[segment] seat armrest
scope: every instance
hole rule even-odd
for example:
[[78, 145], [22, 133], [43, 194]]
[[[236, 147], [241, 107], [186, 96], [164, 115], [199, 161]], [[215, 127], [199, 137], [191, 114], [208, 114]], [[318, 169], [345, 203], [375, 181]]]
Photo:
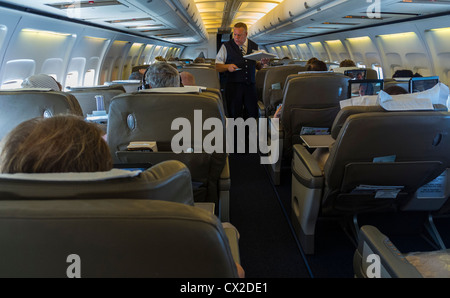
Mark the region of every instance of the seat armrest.
[[299, 144], [293, 145], [292, 171], [293, 179], [295, 178], [297, 181], [307, 188], [312, 189], [322, 189], [324, 182], [324, 176], [319, 164], [315, 158], [310, 154], [306, 148]]
[[259, 116], [261, 118], [266, 116], [265, 106], [263, 102], [258, 100], [257, 103], [258, 104]]
[[355, 254], [354, 261], [354, 267], [356, 272], [360, 272], [361, 275], [366, 275], [368, 268], [375, 261], [367, 261], [369, 255], [375, 255], [379, 256], [381, 265], [384, 270], [380, 272], [390, 276], [379, 276], [383, 277], [414, 278], [421, 278], [422, 276], [413, 265], [406, 260], [406, 259], [391, 242], [388, 237], [381, 233], [376, 227], [367, 225], [360, 228], [358, 248]]
[[229, 161], [228, 156], [227, 156], [225, 164], [220, 176], [219, 183], [219, 190], [229, 190], [231, 185], [230, 184], [230, 174]]
[[323, 172], [319, 164], [315, 158], [313, 156], [303, 145], [299, 144], [295, 144], [293, 147], [293, 151], [295, 155], [299, 157], [300, 161], [305, 165], [309, 172], [312, 176], [317, 177], [323, 176]]
[[230, 248], [233, 258], [236, 263], [241, 264], [240, 258], [239, 245], [239, 234], [237, 230], [234, 226], [227, 222], [224, 222], [223, 225], [224, 230], [229, 242]]

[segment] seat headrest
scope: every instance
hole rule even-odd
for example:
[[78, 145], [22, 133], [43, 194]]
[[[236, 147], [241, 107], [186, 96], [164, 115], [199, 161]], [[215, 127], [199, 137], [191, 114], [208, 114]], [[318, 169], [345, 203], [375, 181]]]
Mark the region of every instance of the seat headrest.
[[206, 90], [206, 87], [200, 86], [186, 86], [182, 87], [170, 87], [154, 88], [141, 90], [138, 92], [147, 93], [200, 93], [203, 91], [201, 90]]
[[57, 173], [16, 173], [12, 174], [6, 173], [0, 173], [0, 179], [15, 179], [19, 180], [42, 181], [71, 181], [75, 182], [86, 181], [96, 181], [114, 179], [129, 177], [134, 177], [138, 175], [143, 171], [140, 170], [132, 171], [117, 169], [111, 169], [113, 170], [102, 172], [79, 172]]
[[179, 161], [172, 160], [159, 163], [144, 171], [130, 171], [115, 169], [107, 172], [87, 173], [77, 173], [19, 174], [0, 174], [0, 200], [17, 199], [35, 200], [62, 199], [82, 199], [119, 198], [152, 199], [176, 202], [193, 205], [193, 194], [191, 176], [187, 167]]
[[332, 71], [300, 71], [302, 72], [298, 72], [298, 74], [325, 74], [329, 73], [333, 74], [336, 72]]

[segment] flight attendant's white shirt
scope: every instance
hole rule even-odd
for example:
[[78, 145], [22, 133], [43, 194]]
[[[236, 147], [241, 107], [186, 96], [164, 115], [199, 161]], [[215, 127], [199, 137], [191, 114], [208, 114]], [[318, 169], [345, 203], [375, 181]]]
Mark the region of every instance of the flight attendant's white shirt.
[[[217, 54], [215, 61], [216, 64], [225, 64], [225, 62], [227, 58], [227, 52], [226, 48], [224, 44], [223, 43], [218, 53]], [[242, 47], [245, 52], [247, 52], [248, 44], [248, 40], [247, 38]]]

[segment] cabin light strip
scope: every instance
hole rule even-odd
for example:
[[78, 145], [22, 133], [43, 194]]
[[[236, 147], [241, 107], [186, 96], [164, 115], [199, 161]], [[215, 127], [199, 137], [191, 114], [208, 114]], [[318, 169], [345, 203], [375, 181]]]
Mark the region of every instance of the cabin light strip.
[[101, 41], [105, 41], [109, 39], [105, 38], [104, 38], [89, 36], [84, 36], [85, 39], [89, 39]]
[[403, 32], [401, 33], [388, 34], [380, 35], [376, 35], [376, 37], [387, 38], [404, 38], [409, 37], [416, 36], [416, 33], [414, 32]]
[[36, 29], [26, 28], [21, 30], [22, 32], [33, 33], [44, 34], [49, 35], [66, 36], [71, 36], [76, 37], [76, 35], [75, 34], [67, 33], [63, 33], [51, 31], [38, 30]]
[[326, 43], [331, 44], [342, 44], [341, 40], [337, 39], [338, 40], [333, 40], [325, 41]]
[[450, 32], [450, 27], [445, 27], [443, 28], [435, 28], [427, 30], [425, 31], [438, 32]]
[[371, 40], [369, 36], [364, 36], [360, 37], [356, 37], [350, 38], [346, 38], [346, 40], [350, 42], [363, 41], [369, 41]]

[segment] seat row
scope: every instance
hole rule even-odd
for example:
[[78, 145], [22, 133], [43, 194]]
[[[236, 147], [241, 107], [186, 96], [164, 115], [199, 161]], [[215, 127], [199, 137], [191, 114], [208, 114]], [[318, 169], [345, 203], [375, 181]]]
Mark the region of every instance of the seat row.
[[[153, 165], [165, 160], [175, 159], [185, 163], [191, 172], [194, 185], [195, 201], [200, 202], [211, 202], [216, 205], [217, 213], [223, 221], [229, 221], [229, 198], [230, 176], [224, 140], [215, 140], [222, 143], [222, 150], [208, 153], [201, 149], [199, 153], [197, 148], [202, 148], [204, 139], [210, 132], [203, 129], [203, 122], [198, 127], [196, 117], [200, 116], [204, 119], [213, 118], [221, 121], [221, 134], [225, 138], [226, 121], [220, 91], [213, 89], [208, 89], [201, 91], [193, 92], [186, 88], [188, 93], [168, 93], [161, 89], [152, 89], [148, 92], [122, 93], [114, 98], [109, 107], [107, 131], [107, 139], [115, 165], [135, 163], [148, 164]], [[18, 89], [0, 92], [1, 138], [23, 121], [40, 116], [49, 117], [53, 115], [68, 113], [79, 115], [83, 115], [80, 106], [74, 96], [70, 93], [54, 91]], [[157, 142], [158, 152], [146, 152], [147, 150], [129, 151], [127, 146], [134, 141]], [[186, 135], [178, 140], [184, 152], [174, 153], [172, 149], [172, 140], [178, 135]], [[180, 119], [187, 127], [172, 128], [172, 122], [176, 119]], [[195, 154], [188, 153], [195, 148]], [[114, 92], [119, 89], [110, 89]]]
[[[80, 255], [81, 261], [82, 277], [237, 277], [235, 262], [239, 263], [239, 252], [237, 242], [237, 230], [230, 228], [223, 228], [221, 223], [229, 221], [229, 197], [230, 175], [226, 153], [208, 154], [173, 153], [170, 149], [171, 138], [180, 131], [172, 130], [172, 119], [183, 118], [194, 124], [195, 110], [200, 111], [205, 119], [212, 117], [225, 121], [220, 95], [217, 90], [178, 94], [159, 92], [155, 89], [151, 92], [123, 93], [112, 100], [109, 108], [108, 139], [116, 169], [106, 177], [88, 177], [91, 173], [82, 173], [82, 177], [69, 173], [52, 177], [40, 174], [0, 174], [0, 219], [2, 223], [0, 233], [8, 244], [1, 248], [3, 263], [0, 276], [63, 277], [68, 272], [66, 259], [70, 252]], [[0, 92], [0, 102], [2, 137], [20, 122], [36, 117], [68, 113], [79, 115], [83, 114], [78, 103], [72, 94], [64, 92], [19, 89]], [[157, 141], [158, 151], [128, 151], [126, 147], [130, 141]], [[150, 168], [137, 173], [133, 176], [125, 175], [117, 168], [135, 167], [134, 163]], [[195, 137], [183, 141], [186, 148], [196, 148]], [[193, 137], [196, 132], [193, 127], [188, 129]]]

